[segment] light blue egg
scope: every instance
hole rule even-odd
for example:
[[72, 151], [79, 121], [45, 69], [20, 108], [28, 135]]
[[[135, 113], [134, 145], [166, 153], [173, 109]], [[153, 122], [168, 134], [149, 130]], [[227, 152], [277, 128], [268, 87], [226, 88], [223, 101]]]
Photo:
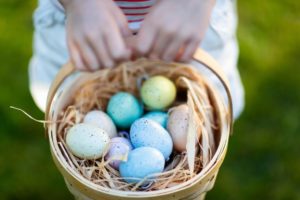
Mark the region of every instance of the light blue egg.
[[165, 128], [167, 127], [168, 115], [166, 112], [157, 111], [154, 111], [150, 112], [144, 115], [143, 117], [146, 118], [150, 119], [155, 121]]
[[125, 129], [130, 127], [133, 122], [137, 119], [142, 116], [143, 112], [143, 107], [139, 101], [132, 94], [124, 92], [119, 92], [112, 96], [109, 101], [108, 105], [107, 110], [108, 115], [110, 116], [118, 128], [120, 128]]
[[173, 149], [173, 145], [171, 137], [167, 131], [161, 125], [154, 121], [150, 119], [144, 118], [140, 118], [133, 123], [130, 129], [130, 139], [132, 143], [132, 145], [136, 148], [146, 146], [155, 148], [161, 152], [166, 160], [168, 160], [170, 155], [171, 155]]
[[[136, 183], [142, 180], [146, 177], [152, 179], [152, 180], [156, 177], [151, 176], [151, 174], [159, 173], [163, 172], [164, 168], [165, 162], [164, 158], [160, 151], [154, 148], [150, 147], [141, 147], [133, 150], [128, 154], [128, 158], [127, 161], [122, 161], [119, 167], [120, 173], [126, 182], [131, 183]], [[144, 182], [144, 184], [151, 182], [150, 180]]]

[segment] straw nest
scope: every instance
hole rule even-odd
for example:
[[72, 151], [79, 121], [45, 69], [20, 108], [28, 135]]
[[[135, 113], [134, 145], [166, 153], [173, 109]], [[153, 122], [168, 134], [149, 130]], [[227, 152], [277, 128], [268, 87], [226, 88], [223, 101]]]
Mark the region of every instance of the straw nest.
[[[219, 112], [216, 105], [220, 100], [218, 94], [205, 78], [200, 75], [196, 70], [187, 65], [175, 63], [165, 63], [158, 61], [151, 61], [142, 59], [132, 62], [122, 63], [117, 68], [103, 70], [92, 74], [88, 81], [84, 82], [71, 98], [71, 103], [63, 111], [59, 117], [58, 132], [57, 137], [58, 145], [68, 164], [77, 172], [90, 181], [98, 185], [108, 188], [125, 191], [153, 191], [172, 187], [188, 180], [192, 178], [200, 172], [211, 160], [217, 148], [220, 136], [218, 113]], [[127, 91], [139, 98], [139, 88], [144, 78], [153, 76], [155, 75], [162, 75], [171, 79], [176, 85], [178, 92], [177, 98], [173, 106], [185, 103], [189, 106], [189, 122], [187, 138], [188, 147], [186, 152], [180, 153], [173, 152], [170, 161], [167, 162], [164, 172], [157, 174], [151, 183], [146, 186], [143, 183], [145, 179], [135, 184], [126, 183], [120, 176], [119, 172], [108, 165], [109, 161], [106, 161], [102, 158], [95, 160], [88, 160], [80, 159], [71, 154], [66, 145], [65, 140], [68, 129], [77, 123], [80, 123], [86, 113], [94, 109], [100, 109], [105, 111], [108, 101], [113, 94], [120, 91]], [[194, 145], [196, 139], [198, 145]]]

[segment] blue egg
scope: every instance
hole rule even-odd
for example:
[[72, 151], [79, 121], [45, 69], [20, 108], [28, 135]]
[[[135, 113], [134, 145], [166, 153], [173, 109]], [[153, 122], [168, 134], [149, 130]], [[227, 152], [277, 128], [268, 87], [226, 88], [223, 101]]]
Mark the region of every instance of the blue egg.
[[[127, 161], [122, 161], [119, 167], [119, 170], [121, 175], [127, 183], [137, 183], [145, 178], [145, 177], [153, 179], [156, 177], [152, 176], [151, 175], [151, 174], [163, 172], [164, 168], [165, 162], [164, 158], [160, 151], [154, 148], [148, 147], [141, 147], [131, 151], [128, 155], [128, 157]], [[146, 184], [150, 182], [149, 180], [144, 182], [144, 184]]]
[[154, 111], [150, 112], [144, 115], [143, 117], [146, 118], [150, 119], [155, 121], [165, 128], [167, 127], [168, 115], [166, 112], [157, 111]]
[[132, 143], [132, 145], [136, 148], [146, 146], [155, 148], [161, 152], [166, 160], [168, 160], [170, 155], [171, 155], [173, 149], [173, 145], [171, 137], [167, 131], [161, 125], [154, 121], [150, 119], [144, 118], [140, 118], [133, 123], [130, 129], [130, 139]]
[[142, 116], [143, 112], [143, 107], [141, 103], [132, 94], [124, 92], [118, 92], [110, 98], [108, 105], [107, 110], [108, 115], [112, 118], [113, 121], [119, 129], [120, 128], [125, 129], [130, 127], [133, 122], [137, 119]]

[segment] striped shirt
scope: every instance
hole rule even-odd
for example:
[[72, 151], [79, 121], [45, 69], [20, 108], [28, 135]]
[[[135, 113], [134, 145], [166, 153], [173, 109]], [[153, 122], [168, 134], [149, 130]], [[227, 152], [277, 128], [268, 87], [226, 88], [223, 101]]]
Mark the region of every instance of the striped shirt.
[[115, 0], [116, 4], [120, 7], [127, 18], [127, 19], [129, 23], [129, 27], [134, 30], [139, 28], [140, 27], [140, 23], [144, 20], [145, 16], [149, 11], [151, 7], [152, 7], [156, 0]]
[[129, 23], [136, 22], [140, 22], [144, 19], [145, 15], [149, 12], [149, 10], [155, 2], [155, 0], [124, 0], [115, 0], [116, 4], [120, 7], [127, 18]]
[[[144, 18], [156, 1], [157, 0], [114, 0], [116, 4], [120, 7], [127, 18], [127, 19], [129, 23], [129, 27], [134, 30], [139, 29], [140, 25]], [[64, 11], [64, 10], [63, 6], [59, 3], [59, 0], [50, 0], [59, 10]], [[45, 2], [47, 1], [42, 1], [40, 0], [40, 2]]]

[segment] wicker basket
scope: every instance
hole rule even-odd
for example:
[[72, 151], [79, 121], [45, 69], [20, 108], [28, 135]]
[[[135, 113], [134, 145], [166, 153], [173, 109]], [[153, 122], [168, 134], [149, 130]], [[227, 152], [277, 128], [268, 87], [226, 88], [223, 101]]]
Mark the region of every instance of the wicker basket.
[[[69, 189], [77, 199], [115, 200], [133, 199], [164, 200], [173, 200], [184, 199], [188, 200], [197, 199], [204, 199], [206, 192], [212, 189], [219, 169], [225, 157], [229, 138], [232, 127], [232, 104], [228, 81], [215, 60], [202, 50], [198, 49], [194, 56], [194, 61], [200, 63], [214, 74], [221, 82], [227, 94], [227, 102], [222, 98], [215, 102], [213, 106], [216, 111], [215, 118], [217, 118], [219, 129], [217, 140], [217, 146], [214, 155], [208, 164], [195, 176], [189, 180], [178, 185], [168, 188], [160, 190], [147, 192], [139, 191], [120, 191], [100, 186], [86, 179], [69, 165], [64, 152], [60, 148], [57, 140], [58, 136], [57, 123], [51, 123], [47, 125], [46, 129], [49, 139], [52, 156], [55, 163], [64, 178]], [[67, 82], [64, 87], [60, 87], [70, 75], [74, 74], [75, 70], [73, 66], [69, 63], [64, 66], [56, 77], [51, 87], [48, 95], [46, 112], [45, 115], [46, 121], [57, 121], [61, 113], [72, 100], [72, 96], [77, 92], [84, 83], [96, 77], [100, 74], [107, 73], [111, 70], [119, 70], [117, 69], [106, 69], [99, 72], [91, 73], [81, 73], [76, 77]], [[171, 69], [180, 66], [185, 67], [191, 76], [187, 77], [189, 79], [199, 80], [203, 78], [201, 74], [196, 70], [189, 67], [182, 63], [165, 63]], [[187, 76], [185, 73], [181, 76]], [[215, 89], [214, 92], [219, 93]]]

